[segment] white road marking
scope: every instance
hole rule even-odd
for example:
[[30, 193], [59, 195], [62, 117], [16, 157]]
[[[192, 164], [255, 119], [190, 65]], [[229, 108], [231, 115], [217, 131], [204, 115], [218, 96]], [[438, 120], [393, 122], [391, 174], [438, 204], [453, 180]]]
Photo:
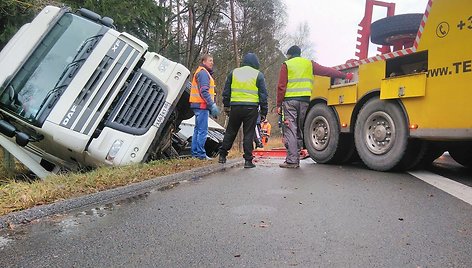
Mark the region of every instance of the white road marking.
[[411, 175], [433, 186], [450, 194], [455, 197], [460, 199], [468, 204], [472, 205], [472, 187], [465, 185], [436, 174], [426, 171], [413, 171], [411, 172], [407, 172]]

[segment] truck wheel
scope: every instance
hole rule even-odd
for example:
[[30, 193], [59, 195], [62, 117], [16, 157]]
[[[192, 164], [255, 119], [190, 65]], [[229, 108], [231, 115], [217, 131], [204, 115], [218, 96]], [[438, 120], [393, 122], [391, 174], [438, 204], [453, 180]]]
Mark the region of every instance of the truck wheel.
[[398, 165], [404, 156], [408, 143], [408, 130], [406, 121], [401, 108], [394, 102], [377, 99], [371, 99], [361, 109], [355, 125], [355, 134], [354, 138], [357, 151], [363, 162], [371, 169], [381, 171], [386, 171], [390, 170]]
[[411, 14], [405, 14], [387, 17], [376, 21], [371, 24], [371, 39], [372, 43], [380, 45], [392, 45], [394, 40], [403, 39], [415, 39], [421, 22], [424, 14], [416, 13]]
[[445, 151], [443, 147], [433, 142], [428, 142], [428, 144], [427, 149], [423, 158], [420, 162], [418, 166], [420, 168], [424, 168], [430, 166], [437, 158], [441, 156], [444, 152]]
[[341, 133], [339, 139], [339, 143], [337, 152], [334, 158], [333, 159], [333, 163], [338, 164], [344, 164], [353, 162], [357, 158], [358, 158], [356, 151], [354, 142], [353, 135], [352, 133]]
[[455, 148], [449, 150], [449, 153], [454, 160], [465, 167], [470, 168], [472, 168], [472, 145], [468, 145], [468, 146], [455, 147]]
[[336, 152], [337, 152], [340, 138], [340, 129], [334, 112], [325, 104], [316, 104], [309, 111], [305, 121], [304, 132], [304, 140], [306, 148], [311, 158], [318, 163], [332, 163], [335, 158]]
[[428, 150], [429, 145], [427, 141], [415, 139], [411, 139], [408, 141], [408, 145], [404, 155], [399, 164], [397, 168], [402, 171], [411, 170], [419, 168], [423, 159], [424, 159], [425, 155]]

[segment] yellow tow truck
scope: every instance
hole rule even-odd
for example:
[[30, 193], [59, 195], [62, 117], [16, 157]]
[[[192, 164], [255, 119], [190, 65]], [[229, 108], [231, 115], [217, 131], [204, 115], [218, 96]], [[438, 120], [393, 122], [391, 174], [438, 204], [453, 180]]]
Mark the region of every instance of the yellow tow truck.
[[373, 23], [371, 29], [371, 39], [385, 46], [382, 51], [392, 45], [395, 50], [374, 57], [350, 61], [335, 68], [341, 71], [354, 73], [353, 81], [340, 81], [316, 76], [310, 105], [304, 127], [304, 143], [312, 159], [318, 163], [342, 164], [354, 161], [359, 157], [365, 165], [371, 169], [381, 171], [414, 169], [431, 162], [447, 150], [454, 160], [467, 167], [472, 167], [472, 0], [429, 0], [425, 13], [420, 15], [413, 42], [405, 42], [412, 31], [403, 33], [405, 25], [412, 17], [407, 14], [389, 17]]

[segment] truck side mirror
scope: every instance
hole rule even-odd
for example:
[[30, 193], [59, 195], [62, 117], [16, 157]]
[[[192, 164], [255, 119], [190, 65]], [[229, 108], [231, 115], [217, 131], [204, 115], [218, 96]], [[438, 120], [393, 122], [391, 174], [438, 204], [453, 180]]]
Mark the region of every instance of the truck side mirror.
[[5, 120], [0, 120], [0, 132], [6, 136], [11, 138], [15, 136], [16, 132], [16, 128], [10, 123]]

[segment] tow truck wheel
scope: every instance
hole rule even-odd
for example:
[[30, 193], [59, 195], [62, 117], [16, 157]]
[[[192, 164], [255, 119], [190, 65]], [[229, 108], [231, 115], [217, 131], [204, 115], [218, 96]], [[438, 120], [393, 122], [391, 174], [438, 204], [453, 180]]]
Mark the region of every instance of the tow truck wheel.
[[359, 160], [356, 150], [353, 135], [352, 133], [341, 133], [340, 135], [340, 139], [338, 147], [338, 151], [335, 158], [334, 162], [338, 164], [342, 164], [351, 163], [356, 161]]
[[472, 168], [472, 144], [467, 144], [469, 145], [457, 147], [448, 150], [451, 157], [457, 162], [465, 167], [470, 168]]
[[313, 106], [308, 113], [305, 121], [304, 132], [304, 142], [307, 150], [311, 158], [318, 163], [333, 163], [338, 148], [340, 137], [340, 129], [334, 112], [325, 104], [320, 103]]
[[398, 165], [405, 154], [408, 143], [408, 130], [406, 120], [400, 106], [394, 102], [390, 101], [385, 101], [378, 99], [371, 99], [361, 109], [355, 125], [355, 134], [354, 138], [357, 151], [363, 162], [371, 169], [381, 171], [387, 171], [392, 169]]
[[414, 139], [409, 139], [407, 149], [404, 155], [397, 168], [402, 171], [407, 170], [411, 170], [415, 169], [420, 168], [423, 160], [428, 149], [429, 145], [427, 141]]

